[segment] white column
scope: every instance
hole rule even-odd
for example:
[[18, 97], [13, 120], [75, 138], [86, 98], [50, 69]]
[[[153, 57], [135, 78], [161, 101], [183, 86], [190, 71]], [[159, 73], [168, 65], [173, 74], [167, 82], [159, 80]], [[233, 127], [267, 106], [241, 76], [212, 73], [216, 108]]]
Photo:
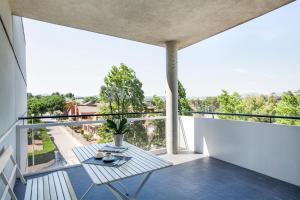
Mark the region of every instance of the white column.
[[167, 78], [166, 89], [166, 137], [167, 153], [170, 154], [175, 154], [177, 153], [178, 141], [178, 90], [177, 63], [177, 48], [176, 41], [169, 41], [167, 42], [166, 43], [166, 74]]

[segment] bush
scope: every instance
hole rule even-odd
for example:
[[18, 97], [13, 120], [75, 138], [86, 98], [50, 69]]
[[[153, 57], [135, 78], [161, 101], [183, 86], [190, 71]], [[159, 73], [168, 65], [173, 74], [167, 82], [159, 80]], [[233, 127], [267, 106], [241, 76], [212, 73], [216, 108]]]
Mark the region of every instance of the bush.
[[89, 134], [84, 134], [83, 137], [88, 141], [90, 141], [92, 139], [93, 135]]
[[[46, 163], [54, 159], [55, 159], [55, 152], [56, 148], [52, 141], [47, 132], [47, 129], [40, 129], [40, 133], [43, 143], [43, 150], [38, 151], [34, 151], [34, 153], [35, 165], [40, 164]], [[28, 153], [28, 165], [31, 166], [32, 166], [32, 153]]]

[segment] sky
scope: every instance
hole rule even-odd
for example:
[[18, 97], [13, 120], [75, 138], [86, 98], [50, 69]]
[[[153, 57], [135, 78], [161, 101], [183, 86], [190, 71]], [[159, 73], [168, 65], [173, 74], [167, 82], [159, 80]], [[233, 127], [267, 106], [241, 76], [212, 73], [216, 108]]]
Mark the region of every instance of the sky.
[[[220, 94], [222, 89], [232, 92], [236, 91], [242, 94], [256, 93], [265, 94], [300, 89], [300, 1], [297, 1], [239, 26], [183, 49], [178, 52], [178, 77], [186, 89], [188, 97], [214, 96]], [[50, 94], [56, 91], [63, 93], [71, 92], [78, 96], [89, 96], [98, 95], [105, 76], [113, 65], [125, 64], [134, 70], [142, 83], [145, 96], [159, 95], [164, 97], [165, 89], [165, 52], [164, 48], [118, 38], [33, 20], [24, 18], [24, 24], [26, 44], [28, 91], [34, 94]]]

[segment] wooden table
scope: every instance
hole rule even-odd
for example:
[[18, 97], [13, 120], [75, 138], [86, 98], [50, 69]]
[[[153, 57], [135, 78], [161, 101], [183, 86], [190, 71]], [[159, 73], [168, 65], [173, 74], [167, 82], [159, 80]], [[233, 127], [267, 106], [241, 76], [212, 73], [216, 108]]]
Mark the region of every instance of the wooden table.
[[[151, 175], [153, 171], [161, 169], [172, 166], [173, 164], [160, 158], [149, 152], [143, 150], [137, 147], [126, 142], [123, 142], [123, 146], [128, 147], [128, 150], [127, 150], [121, 154], [132, 158], [121, 166], [113, 166], [113, 167], [90, 164], [82, 163], [84, 161], [94, 156], [99, 149], [106, 144], [96, 144], [78, 147], [74, 148], [73, 151], [80, 161], [85, 170], [92, 180], [92, 184], [86, 192], [81, 199], [83, 199], [93, 186], [98, 185], [104, 184], [110, 189], [114, 196], [118, 199], [136, 199], [139, 193]], [[137, 175], [144, 175], [144, 177], [137, 189], [133, 195], [129, 195], [125, 186], [119, 182], [120, 180], [131, 177]], [[125, 193], [115, 187], [112, 183], [118, 184], [124, 189]]]

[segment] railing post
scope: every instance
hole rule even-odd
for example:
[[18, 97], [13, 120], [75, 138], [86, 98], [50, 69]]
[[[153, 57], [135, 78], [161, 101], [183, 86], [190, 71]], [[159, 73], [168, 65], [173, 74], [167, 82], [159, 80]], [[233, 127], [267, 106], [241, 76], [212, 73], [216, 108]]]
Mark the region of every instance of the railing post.
[[35, 159], [34, 158], [35, 154], [34, 150], [35, 152], [34, 143], [34, 132], [32, 128], [31, 130], [32, 144], [32, 166], [36, 165], [35, 164]]
[[27, 129], [24, 129], [20, 127], [23, 125], [17, 125], [16, 128], [16, 160], [19, 167], [22, 173], [25, 173], [27, 169], [28, 165], [28, 154], [27, 156], [28, 140]]

